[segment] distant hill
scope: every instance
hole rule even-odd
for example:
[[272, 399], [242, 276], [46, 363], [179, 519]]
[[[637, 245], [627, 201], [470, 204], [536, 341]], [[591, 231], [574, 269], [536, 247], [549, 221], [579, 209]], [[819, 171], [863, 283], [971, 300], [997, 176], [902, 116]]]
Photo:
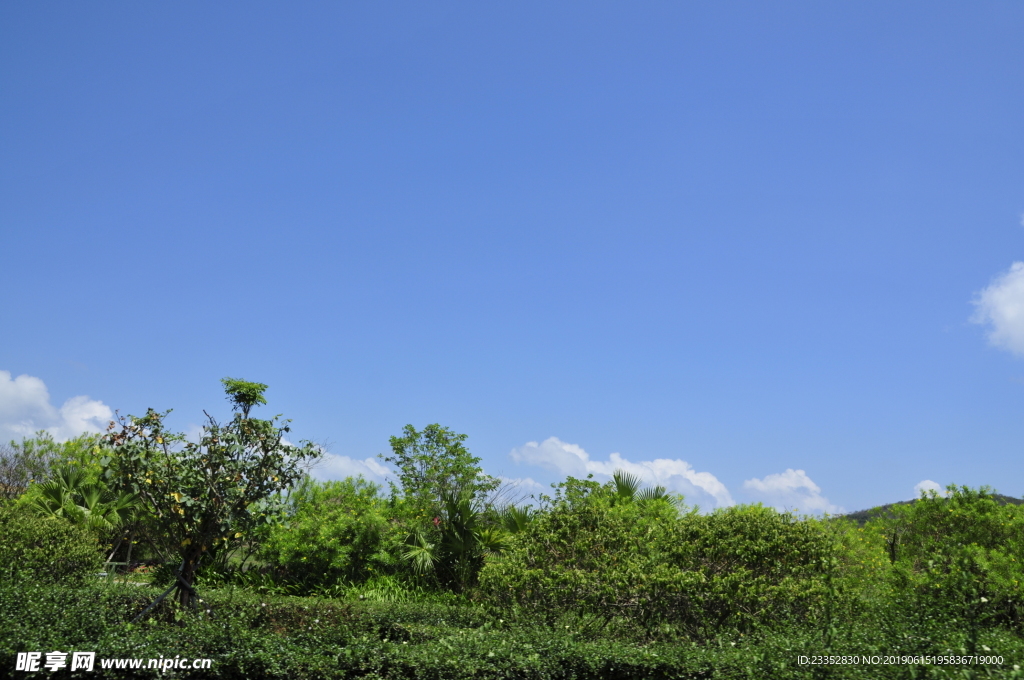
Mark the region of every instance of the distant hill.
[[[871, 518], [886, 513], [891, 507], [902, 505], [909, 505], [917, 499], [892, 503], [843, 515], [841, 517], [853, 520], [862, 525]], [[1002, 505], [1010, 504], [1015, 505], [1024, 505], [1024, 499], [1016, 498], [1000, 494], [992, 494], [991, 497]]]

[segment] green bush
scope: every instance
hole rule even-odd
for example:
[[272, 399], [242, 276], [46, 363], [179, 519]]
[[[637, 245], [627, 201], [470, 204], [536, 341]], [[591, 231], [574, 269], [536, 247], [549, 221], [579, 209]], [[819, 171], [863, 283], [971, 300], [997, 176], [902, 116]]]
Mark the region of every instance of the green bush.
[[522, 531], [514, 535], [504, 553], [488, 561], [480, 575], [480, 592], [490, 600], [506, 607], [522, 606], [530, 615], [552, 620], [562, 612], [575, 610], [608, 618], [625, 615], [648, 621], [663, 613], [662, 598], [696, 576], [686, 574], [669, 559], [676, 511], [669, 503], [612, 505], [597, 487], [575, 486], [570, 482], [566, 495], [550, 511], [542, 513]]
[[283, 581], [300, 585], [308, 591], [338, 583], [358, 583], [371, 578], [379, 566], [373, 558], [380, 551], [382, 535], [388, 530], [385, 502], [379, 495], [379, 487], [361, 478], [350, 478], [342, 481], [318, 482], [307, 479], [293, 491], [290, 501], [292, 512], [286, 522], [271, 528], [260, 555]]
[[820, 613], [829, 590], [824, 578], [832, 548], [831, 539], [818, 523], [806, 522], [761, 506], [731, 508], [702, 516], [693, 511], [681, 515], [668, 501], [619, 503], [612, 488], [572, 479], [550, 509], [515, 536], [507, 552], [486, 564], [479, 579], [482, 595], [503, 606], [524, 608], [531, 616], [555, 617], [560, 612], [576, 611], [609, 620], [624, 616], [652, 632], [673, 630], [706, 639], [725, 629], [748, 632], [764, 624], [806, 620]]
[[8, 505], [0, 508], [0, 566], [5, 579], [26, 579], [43, 583], [57, 583], [70, 584], [79, 583], [98, 572], [103, 564], [103, 556], [95, 534], [86, 528], [73, 525], [62, 517], [38, 517], [26, 509]]
[[1024, 581], [1024, 506], [1004, 505], [997, 502], [990, 489], [949, 486], [946, 496], [933, 493], [910, 504], [895, 506], [883, 515], [869, 522], [865, 528], [879, 536], [890, 564], [893, 589], [904, 598], [913, 595], [915, 604], [974, 625], [984, 620], [1020, 628], [1024, 625], [1024, 599], [1020, 593]]

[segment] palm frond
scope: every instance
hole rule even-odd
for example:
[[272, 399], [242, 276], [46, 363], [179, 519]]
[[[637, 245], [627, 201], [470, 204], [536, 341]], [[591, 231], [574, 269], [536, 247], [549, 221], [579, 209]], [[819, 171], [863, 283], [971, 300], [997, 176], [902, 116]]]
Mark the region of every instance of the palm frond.
[[613, 475], [616, 496], [625, 502], [630, 502], [636, 499], [636, 495], [642, 483], [642, 479], [638, 476], [623, 470], [616, 470]]
[[411, 563], [414, 571], [418, 574], [424, 574], [432, 571], [435, 567], [439, 560], [435, 544], [429, 542], [423, 534], [416, 532], [410, 538], [407, 547], [402, 556], [405, 560]]
[[474, 536], [476, 544], [484, 555], [493, 555], [501, 553], [507, 546], [509, 542], [509, 535], [501, 529], [496, 527], [488, 527], [477, 531]]
[[510, 533], [518, 533], [526, 529], [535, 516], [529, 507], [524, 507], [508, 506], [501, 511], [499, 518], [500, 524], [503, 529]]
[[677, 509], [681, 511], [685, 506], [683, 497], [679, 494], [673, 494], [668, 492], [665, 487], [659, 485], [653, 488], [644, 489], [637, 494], [637, 501], [641, 503], [646, 503], [660, 501], [667, 502]]

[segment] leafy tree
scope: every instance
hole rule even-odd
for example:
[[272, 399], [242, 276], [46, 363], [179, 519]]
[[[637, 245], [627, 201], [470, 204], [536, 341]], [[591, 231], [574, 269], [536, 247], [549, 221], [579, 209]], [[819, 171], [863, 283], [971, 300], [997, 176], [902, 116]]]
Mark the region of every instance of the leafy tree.
[[[442, 586], [461, 592], [474, 584], [487, 556], [500, 553], [506, 544], [508, 532], [502, 527], [502, 515], [485, 511], [480, 501], [474, 499], [471, 491], [465, 490], [458, 493], [444, 492], [440, 514], [430, 523], [417, 527], [407, 540], [407, 547], [403, 554], [404, 559], [412, 565], [415, 572], [422, 574], [433, 574]], [[515, 514], [516, 518], [528, 523], [527, 519]]]
[[49, 432], [39, 431], [34, 438], [26, 438], [19, 442], [13, 441], [8, 445], [0, 444], [0, 499], [12, 500], [26, 492], [32, 482], [42, 482], [49, 479], [55, 467], [61, 464], [74, 463], [87, 470], [92, 477], [98, 478], [100, 472], [98, 451], [99, 435], [85, 434], [65, 442], [57, 442]]
[[473, 456], [464, 445], [467, 435], [459, 434], [438, 424], [429, 424], [421, 432], [407, 424], [401, 436], [390, 437], [392, 454], [381, 458], [397, 467], [400, 487], [391, 482], [392, 504], [397, 514], [403, 517], [407, 532], [404, 545], [399, 546], [399, 555], [418, 577], [428, 577], [434, 584], [460, 591], [475, 581], [485, 553], [500, 544], [496, 517], [490, 527], [483, 515], [485, 495], [499, 487], [499, 480], [484, 474], [478, 457]]
[[176, 581], [179, 603], [195, 605], [194, 578], [202, 560], [215, 551], [227, 549], [272, 516], [281, 491], [290, 487], [303, 474], [303, 465], [319, 457], [320, 449], [308, 441], [297, 447], [284, 441], [289, 421], [251, 419], [250, 408], [263, 403], [266, 385], [227, 378], [222, 381], [235, 413], [230, 423], [220, 424], [210, 415], [198, 442], [188, 442], [183, 434], [167, 431], [163, 421], [167, 414], [150, 409], [145, 416], [121, 418], [104, 439], [113, 452], [107, 463], [112, 484], [118, 490], [134, 493], [151, 516], [156, 535], [150, 537], [153, 548], [166, 560], [173, 556], [181, 564]]
[[[384, 461], [397, 465], [403, 496], [420, 510], [438, 509], [443, 505], [445, 496], [459, 496], [465, 491], [477, 498], [498, 487], [499, 481], [492, 477], [485, 475], [479, 465], [480, 459], [472, 455], [463, 444], [468, 437], [436, 424], [430, 424], [419, 432], [411, 425], [406, 425], [401, 436], [390, 437], [392, 454], [388, 456], [381, 455]], [[392, 483], [392, 496], [399, 495], [396, 486]]]

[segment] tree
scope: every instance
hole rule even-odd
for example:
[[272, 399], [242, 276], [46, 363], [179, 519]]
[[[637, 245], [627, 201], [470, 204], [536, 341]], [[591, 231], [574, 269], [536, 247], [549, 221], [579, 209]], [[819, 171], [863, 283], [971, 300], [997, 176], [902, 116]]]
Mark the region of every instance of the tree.
[[474, 584], [487, 556], [500, 553], [506, 544], [508, 533], [501, 525], [503, 520], [501, 516], [488, 517], [479, 501], [474, 500], [470, 491], [464, 490], [460, 493], [444, 492], [440, 514], [430, 524], [416, 528], [407, 539], [407, 547], [402, 556], [418, 574], [432, 573], [441, 585], [460, 593]]
[[49, 432], [39, 431], [34, 438], [24, 438], [20, 443], [13, 441], [8, 445], [0, 444], [0, 499], [13, 500], [24, 493], [32, 482], [42, 482], [49, 479], [55, 467], [61, 464], [74, 463], [89, 471], [91, 477], [99, 475], [98, 457], [96, 454], [99, 436], [94, 434], [85, 434], [65, 442], [57, 442]]
[[221, 425], [210, 415], [198, 442], [188, 442], [183, 434], [167, 431], [163, 421], [167, 414], [148, 409], [146, 416], [119, 418], [119, 426], [113, 422], [105, 439], [113, 455], [106, 461], [112, 487], [134, 493], [151, 516], [156, 535], [151, 537], [151, 546], [166, 560], [173, 556], [180, 564], [175, 584], [180, 604], [194, 606], [196, 598], [193, 582], [201, 561], [216, 551], [230, 548], [259, 525], [269, 521], [280, 501], [280, 494], [302, 476], [304, 465], [320, 456], [321, 450], [309, 441], [295, 447], [284, 440], [290, 421], [254, 419], [249, 414], [253, 406], [264, 404], [265, 385], [225, 377], [222, 382], [235, 414], [230, 422]]
[[[437, 424], [427, 425], [423, 431], [417, 431], [411, 424], [404, 427], [402, 437], [394, 436], [389, 439], [393, 455], [380, 457], [385, 461], [396, 465], [403, 495], [419, 509], [440, 509], [446, 496], [458, 496], [467, 491], [471, 497], [479, 497], [499, 487], [499, 480], [484, 474], [479, 464], [480, 458], [473, 456], [464, 445], [467, 435], [459, 434]], [[392, 483], [392, 494], [397, 497], [397, 488]]]
[[392, 501], [404, 510], [409, 530], [400, 555], [418, 575], [435, 577], [440, 585], [460, 591], [474, 582], [485, 554], [498, 549], [501, 540], [497, 526], [486, 526], [483, 514], [485, 496], [499, 486], [499, 480], [484, 474], [478, 459], [463, 446], [468, 435], [458, 434], [438, 424], [432, 424], [419, 431], [409, 424], [403, 430], [403, 436], [391, 436], [392, 455], [380, 457], [398, 468], [401, 490], [392, 482]]

